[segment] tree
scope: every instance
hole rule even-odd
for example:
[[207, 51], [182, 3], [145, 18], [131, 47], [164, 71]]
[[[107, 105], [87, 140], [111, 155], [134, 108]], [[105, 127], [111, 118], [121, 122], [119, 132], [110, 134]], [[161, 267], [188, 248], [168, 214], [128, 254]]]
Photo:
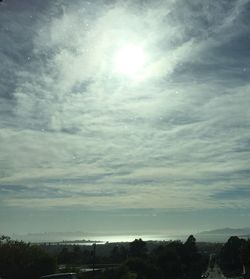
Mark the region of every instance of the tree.
[[125, 265], [128, 269], [130, 273], [131, 274], [135, 274], [137, 279], [152, 279], [159, 278], [157, 268], [153, 265], [146, 259], [138, 258], [129, 258], [125, 263]]
[[168, 243], [166, 246], [161, 246], [157, 248], [154, 252], [153, 259], [155, 259], [155, 263], [161, 272], [162, 279], [163, 278], [180, 278], [183, 273], [182, 270], [182, 265], [180, 249], [179, 244], [182, 246], [184, 244], [175, 242]]
[[114, 263], [120, 263], [124, 261], [125, 260], [126, 260], [128, 252], [127, 250], [123, 245], [119, 246], [120, 245], [115, 245], [111, 251], [110, 254], [110, 258], [113, 264]]
[[202, 256], [198, 252], [196, 244], [196, 240], [194, 236], [190, 235], [184, 244], [184, 249], [182, 257], [184, 258], [182, 260], [184, 268], [184, 272], [187, 278], [200, 278], [200, 276], [204, 268], [203, 265], [203, 260]]
[[72, 253], [72, 259], [73, 263], [77, 264], [81, 264], [82, 262], [82, 252], [79, 245], [74, 245]]
[[63, 264], [67, 264], [71, 262], [71, 253], [69, 252], [67, 247], [63, 247], [63, 248], [58, 255], [58, 263]]
[[243, 245], [241, 249], [241, 259], [245, 269], [246, 278], [250, 278], [250, 239], [248, 239]]
[[49, 255], [39, 247], [31, 244], [18, 241], [13, 241], [8, 237], [2, 236], [0, 239], [0, 277], [7, 279], [34, 279], [38, 278], [43, 275], [55, 272], [56, 268], [56, 263], [55, 259]]
[[141, 239], [136, 239], [132, 242], [130, 243], [129, 248], [129, 254], [131, 257], [135, 257], [144, 258], [147, 256], [147, 251], [146, 242], [145, 242], [140, 238]]
[[242, 263], [240, 255], [240, 252], [242, 248], [245, 243], [245, 240], [241, 239], [236, 236], [231, 236], [222, 248], [221, 251], [220, 256], [220, 260], [221, 268], [225, 271], [233, 271], [240, 270], [242, 267]]
[[188, 251], [189, 255], [195, 255], [197, 253], [196, 240], [194, 236], [192, 235], [190, 235], [187, 239], [185, 243], [184, 244], [185, 249]]

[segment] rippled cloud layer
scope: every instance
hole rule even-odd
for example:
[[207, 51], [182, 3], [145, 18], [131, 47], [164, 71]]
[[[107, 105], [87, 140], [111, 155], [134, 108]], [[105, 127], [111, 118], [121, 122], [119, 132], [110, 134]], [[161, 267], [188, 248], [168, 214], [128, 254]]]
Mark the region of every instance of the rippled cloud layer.
[[[180, 1], [176, 0], [156, 1], [49, 1], [21, 1], [7, 0], [0, 5], [0, 174], [0, 200], [2, 208], [21, 208], [40, 209], [73, 207], [91, 210], [139, 209], [176, 210], [242, 209], [249, 210], [250, 151], [250, 98], [249, 65], [250, 61], [249, 14], [250, 3], [246, 0], [228, 1]], [[128, 44], [143, 47], [146, 58], [142, 68], [132, 76], [125, 75], [115, 68], [115, 56], [120, 49]]]

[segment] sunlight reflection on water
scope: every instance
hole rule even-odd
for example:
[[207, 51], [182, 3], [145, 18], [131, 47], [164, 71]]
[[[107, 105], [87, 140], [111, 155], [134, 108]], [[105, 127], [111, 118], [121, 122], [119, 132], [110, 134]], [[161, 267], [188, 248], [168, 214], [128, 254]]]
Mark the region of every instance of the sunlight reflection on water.
[[82, 242], [71, 240], [73, 241], [64, 241], [63, 244], [76, 245], [93, 245], [94, 243], [101, 244], [109, 243], [124, 242], [130, 242], [136, 239], [140, 238], [145, 241], [151, 241], [149, 240], [156, 241], [167, 241], [171, 240], [182, 239], [182, 237], [172, 236], [171, 237], [162, 235], [109, 235], [107, 236], [103, 236], [87, 237], [84, 239], [89, 239], [85, 241], [87, 242], [82, 241]]

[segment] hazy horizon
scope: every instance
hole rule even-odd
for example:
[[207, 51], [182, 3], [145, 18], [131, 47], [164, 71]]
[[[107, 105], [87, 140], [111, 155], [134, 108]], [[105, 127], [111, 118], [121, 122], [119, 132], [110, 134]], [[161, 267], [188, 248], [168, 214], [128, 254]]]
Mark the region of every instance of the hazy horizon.
[[[213, 230], [196, 232], [186, 231], [175, 231], [177, 232], [172, 231], [168, 232], [164, 231], [158, 232], [160, 231], [140, 231], [142, 232], [136, 231], [131, 232], [126, 231], [120, 232], [92, 232], [92, 233], [84, 231], [68, 232], [49, 232], [33, 233], [31, 232], [19, 234], [12, 233], [8, 233], [8, 236], [15, 240], [21, 240], [27, 242], [39, 243], [44, 242], [62, 242], [66, 244], [89, 245], [96, 243], [104, 244], [107, 242], [111, 243], [118, 242], [131, 242], [132, 240], [141, 238], [145, 241], [170, 241], [179, 240], [184, 242], [190, 235], [194, 235], [197, 242], [225, 242], [232, 236], [237, 236], [244, 239], [249, 238], [250, 234], [250, 227], [246, 227], [244, 228], [222, 228]], [[1, 236], [1, 230], [0, 233]]]

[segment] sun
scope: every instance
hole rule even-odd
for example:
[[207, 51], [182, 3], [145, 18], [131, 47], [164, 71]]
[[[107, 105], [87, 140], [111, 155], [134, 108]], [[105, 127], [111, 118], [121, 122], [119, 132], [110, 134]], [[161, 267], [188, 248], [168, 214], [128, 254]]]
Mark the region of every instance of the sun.
[[114, 58], [115, 66], [116, 71], [120, 73], [131, 77], [139, 73], [143, 68], [145, 64], [146, 59], [145, 54], [143, 47], [142, 47], [138, 45], [134, 45], [130, 44], [132, 45], [126, 45], [119, 49], [116, 54]]

